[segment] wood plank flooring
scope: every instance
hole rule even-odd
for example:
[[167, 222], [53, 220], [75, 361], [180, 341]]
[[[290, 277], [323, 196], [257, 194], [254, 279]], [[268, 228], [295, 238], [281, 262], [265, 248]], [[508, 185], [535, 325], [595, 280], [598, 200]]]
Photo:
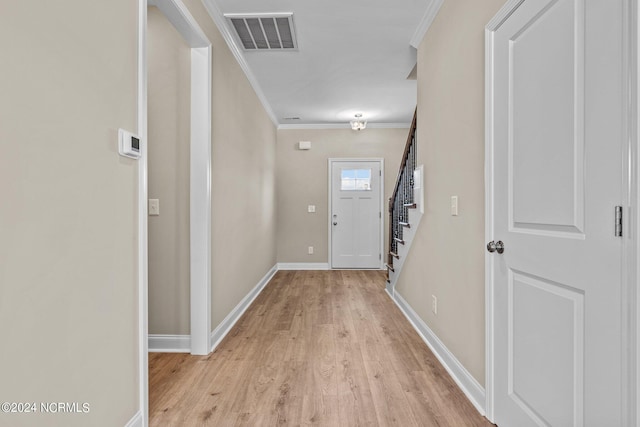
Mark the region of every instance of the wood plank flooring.
[[150, 426], [287, 426], [310, 425], [335, 426], [494, 426], [477, 412], [384, 291], [385, 276], [383, 271], [279, 271], [215, 351], [208, 356], [153, 353], [149, 354]]

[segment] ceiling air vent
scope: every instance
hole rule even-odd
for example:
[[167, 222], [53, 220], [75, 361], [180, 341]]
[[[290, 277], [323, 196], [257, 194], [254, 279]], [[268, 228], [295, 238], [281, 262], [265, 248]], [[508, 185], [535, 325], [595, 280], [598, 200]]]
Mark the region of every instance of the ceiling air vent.
[[265, 14], [224, 14], [225, 18], [229, 21], [236, 32], [238, 38], [246, 51], [275, 50], [293, 50], [297, 49], [296, 37], [294, 32], [293, 17], [292, 13]]

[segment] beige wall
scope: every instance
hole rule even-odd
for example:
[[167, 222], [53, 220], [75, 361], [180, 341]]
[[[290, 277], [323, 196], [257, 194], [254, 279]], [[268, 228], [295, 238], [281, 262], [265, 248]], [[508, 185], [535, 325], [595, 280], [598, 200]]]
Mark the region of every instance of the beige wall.
[[121, 0], [103, 2], [68, 0], [61, 2], [2, 2], [0, 21], [0, 95], [0, 347], [0, 395], [3, 402], [86, 402], [91, 405], [89, 414], [0, 414], [0, 425], [21, 426], [123, 426], [138, 411], [137, 330], [137, 161], [118, 156], [117, 143], [118, 127], [137, 132], [137, 1]]
[[[385, 202], [391, 196], [409, 129], [379, 129], [369, 128], [363, 131], [357, 132], [350, 129], [312, 130], [279, 130], [277, 149], [278, 229], [277, 243], [278, 247], [278, 262], [287, 263], [328, 263], [328, 158], [385, 158]], [[299, 141], [311, 141], [311, 150], [300, 151], [297, 146]], [[385, 245], [383, 249], [383, 256], [387, 247], [387, 215], [383, 212], [385, 220]], [[316, 206], [316, 213], [308, 213], [307, 208], [311, 204]], [[314, 246], [314, 255], [308, 255], [308, 246]]]
[[200, 0], [186, 0], [185, 3], [212, 43], [212, 197], [212, 328], [216, 327], [276, 263], [275, 151], [276, 130], [243, 72], [212, 21]]
[[[485, 376], [484, 315], [484, 27], [506, 0], [446, 0], [418, 50], [418, 158], [425, 166], [425, 212], [396, 288], [400, 293], [473, 376], [483, 385]], [[453, 194], [459, 196], [459, 217], [450, 216], [450, 198]], [[431, 310], [431, 294], [438, 297], [438, 315], [434, 315]]]
[[148, 12], [147, 53], [148, 59], [148, 191], [149, 199], [160, 199], [160, 215], [148, 217], [149, 330], [149, 334], [190, 334], [190, 241], [189, 237], [190, 151], [190, 60], [191, 48], [157, 7], [149, 7]]

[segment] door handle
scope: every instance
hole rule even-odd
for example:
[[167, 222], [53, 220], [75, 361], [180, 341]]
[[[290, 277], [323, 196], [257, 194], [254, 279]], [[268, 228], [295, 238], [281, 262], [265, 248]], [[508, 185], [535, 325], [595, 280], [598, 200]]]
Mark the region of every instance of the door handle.
[[333, 225], [336, 226], [337, 224], [337, 222], [333, 222]]
[[496, 252], [501, 255], [504, 251], [504, 244], [502, 241], [494, 242], [496, 241], [492, 241], [487, 244], [487, 251], [491, 253]]

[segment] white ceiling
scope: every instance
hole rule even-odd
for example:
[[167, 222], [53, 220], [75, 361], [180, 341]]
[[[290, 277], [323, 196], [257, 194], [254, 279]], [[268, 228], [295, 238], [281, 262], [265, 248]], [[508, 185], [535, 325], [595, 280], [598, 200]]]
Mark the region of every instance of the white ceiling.
[[[416, 81], [407, 79], [416, 63], [416, 51], [410, 43], [425, 25], [432, 0], [208, 0], [209, 10], [216, 9], [220, 13], [263, 13], [292, 12], [298, 44], [297, 51], [243, 51], [231, 25], [217, 16], [216, 22], [228, 32], [225, 38], [236, 46], [231, 46], [243, 66], [248, 69], [248, 76], [277, 125], [345, 126], [359, 112], [370, 124], [409, 125], [416, 105]], [[287, 120], [286, 117], [299, 117], [301, 120]]]

